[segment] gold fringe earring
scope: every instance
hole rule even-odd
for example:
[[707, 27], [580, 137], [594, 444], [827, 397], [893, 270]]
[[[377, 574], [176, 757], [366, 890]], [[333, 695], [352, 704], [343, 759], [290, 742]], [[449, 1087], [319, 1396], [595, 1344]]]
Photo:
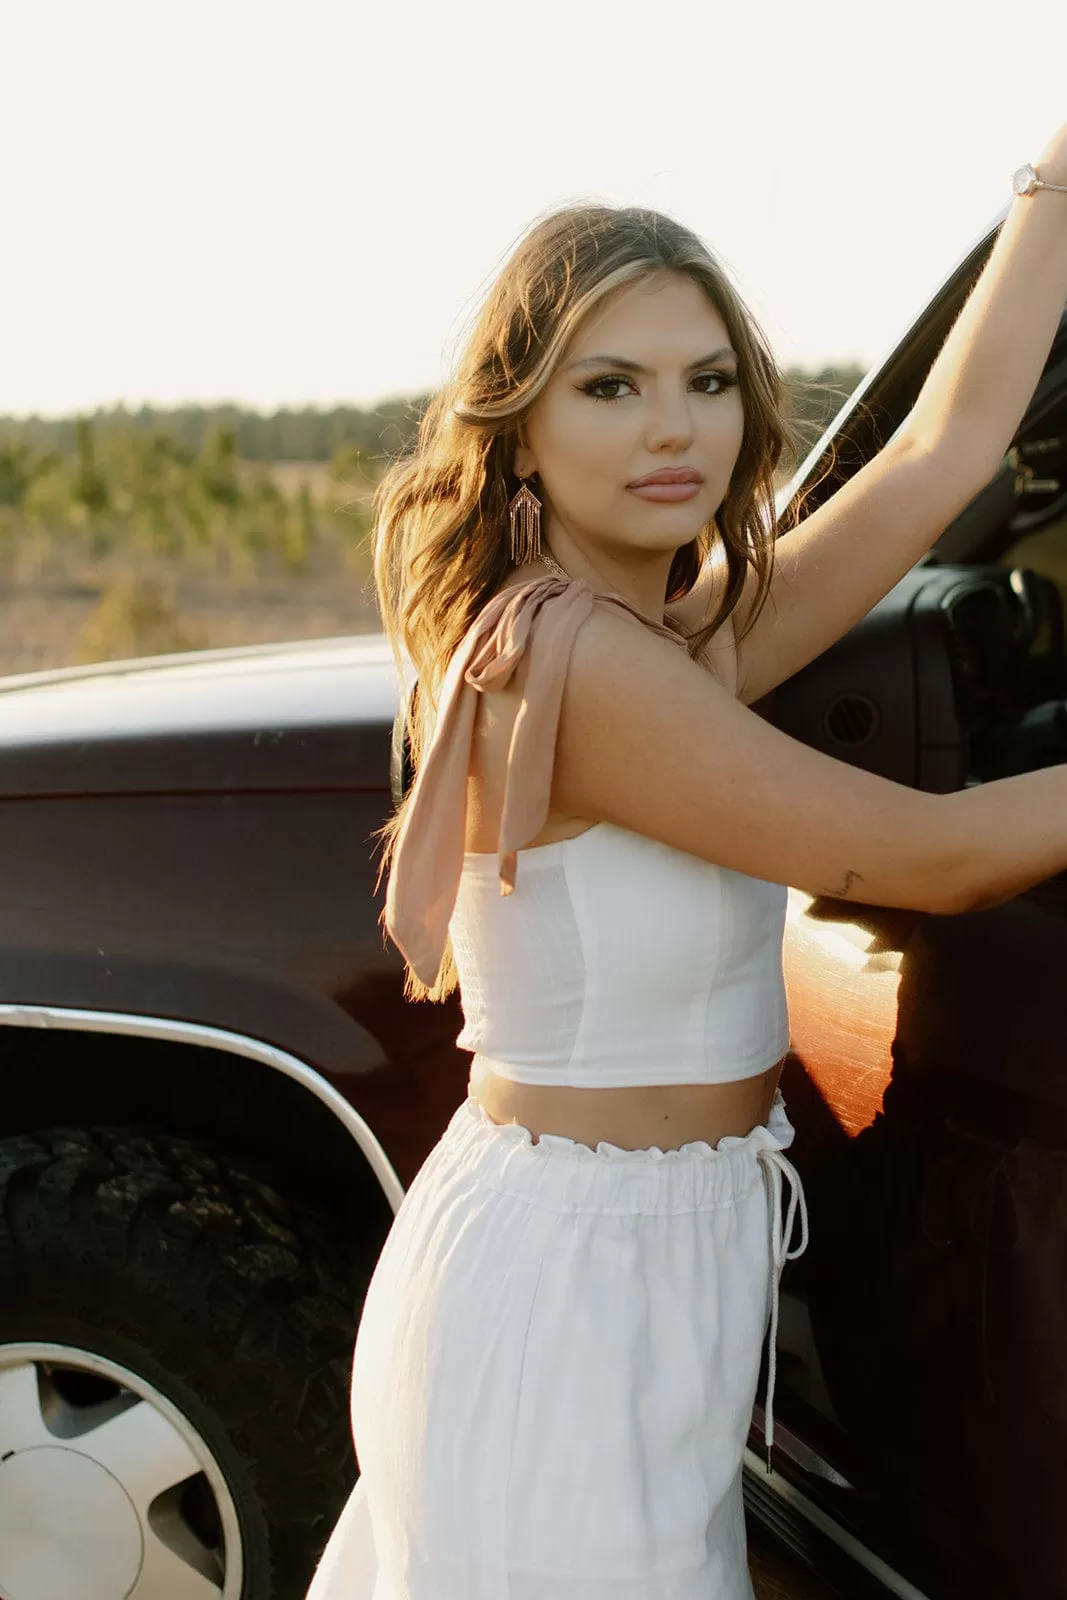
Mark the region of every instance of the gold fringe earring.
[[513, 564], [520, 565], [539, 559], [541, 554], [540, 531], [542, 504], [529, 488], [526, 480], [522, 480], [520, 488], [509, 503], [510, 528], [510, 550]]

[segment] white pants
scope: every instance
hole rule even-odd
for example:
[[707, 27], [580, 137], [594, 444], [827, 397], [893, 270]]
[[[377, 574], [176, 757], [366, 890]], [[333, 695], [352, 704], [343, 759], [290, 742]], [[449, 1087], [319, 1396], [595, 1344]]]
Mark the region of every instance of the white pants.
[[[568, 1138], [495, 1123], [473, 1097], [461, 1104], [404, 1196], [372, 1276], [355, 1344], [351, 1397], [353, 1434], [361, 1476], [323, 1554], [307, 1600], [751, 1600], [740, 1471], [759, 1374], [760, 1354], [797, 1205], [804, 1211], [798, 1177], [781, 1153], [794, 1138], [779, 1095], [767, 1124], [742, 1137], [631, 1152], [602, 1141], [595, 1150]], [[784, 1235], [780, 1199], [783, 1174], [792, 1188]]]

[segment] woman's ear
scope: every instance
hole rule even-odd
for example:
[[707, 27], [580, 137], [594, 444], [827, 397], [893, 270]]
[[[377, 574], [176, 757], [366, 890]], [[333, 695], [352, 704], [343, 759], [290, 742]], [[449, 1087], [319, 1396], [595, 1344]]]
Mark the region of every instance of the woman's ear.
[[537, 469], [536, 458], [528, 446], [520, 444], [516, 448], [513, 459], [513, 470], [516, 476], [522, 479], [530, 477]]

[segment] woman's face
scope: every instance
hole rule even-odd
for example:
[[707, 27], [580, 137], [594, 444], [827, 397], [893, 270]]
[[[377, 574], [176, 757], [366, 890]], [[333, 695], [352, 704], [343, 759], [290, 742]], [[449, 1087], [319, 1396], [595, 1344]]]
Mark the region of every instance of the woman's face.
[[[513, 464], [519, 477], [539, 474], [548, 540], [559, 527], [589, 556], [616, 560], [628, 550], [668, 555], [697, 536], [721, 505], [741, 446], [744, 422], [741, 394], [736, 384], [737, 361], [724, 321], [700, 286], [684, 275], [662, 272], [619, 290], [585, 319], [526, 421], [526, 445], [518, 447]], [[680, 488], [642, 491], [635, 481], [670, 468], [691, 469], [699, 481]]]

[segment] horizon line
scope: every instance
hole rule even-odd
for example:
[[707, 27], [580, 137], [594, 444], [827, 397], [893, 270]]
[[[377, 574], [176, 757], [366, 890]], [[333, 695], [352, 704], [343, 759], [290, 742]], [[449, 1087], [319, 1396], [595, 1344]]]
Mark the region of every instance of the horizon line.
[[[123, 411], [132, 414], [143, 410], [161, 412], [188, 410], [218, 410], [229, 409], [268, 416], [284, 412], [320, 412], [343, 409], [371, 412], [386, 405], [409, 404], [436, 392], [433, 386], [425, 389], [387, 391], [370, 400], [347, 398], [315, 400], [260, 402], [232, 398], [187, 398], [171, 401], [144, 398], [133, 401], [123, 397], [54, 409], [0, 409], [0, 422], [58, 422], [101, 413], [112, 414]], [[856, 356], [826, 357], [817, 362], [792, 362], [782, 367], [783, 373], [798, 372], [813, 374], [830, 368], [855, 366], [867, 373], [871, 363]]]

